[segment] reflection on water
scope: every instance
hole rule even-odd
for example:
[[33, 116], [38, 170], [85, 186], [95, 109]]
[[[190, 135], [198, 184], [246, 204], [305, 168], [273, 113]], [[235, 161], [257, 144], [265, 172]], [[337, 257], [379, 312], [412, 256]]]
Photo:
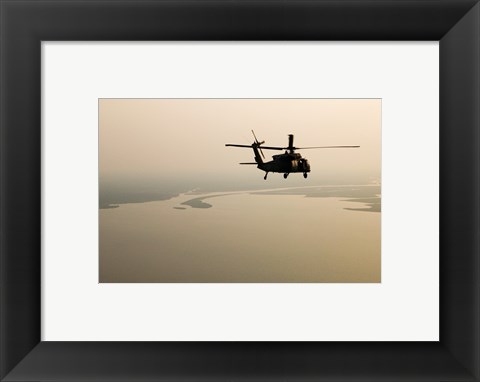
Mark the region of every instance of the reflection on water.
[[207, 195], [191, 199], [180, 204], [185, 205], [187, 205], [194, 208], [210, 208], [213, 206], [203, 201], [206, 199], [223, 196], [230, 195], [228, 194], [219, 194], [217, 195]]
[[[203, 200], [220, 196], [230, 195], [232, 193], [211, 193], [205, 194], [198, 191], [188, 191], [187, 187], [179, 188], [176, 190], [159, 190], [155, 187], [144, 189], [138, 189], [132, 186], [128, 187], [123, 186], [118, 189], [114, 189], [106, 187], [101, 188], [100, 199], [100, 209], [116, 208], [120, 205], [134, 203], [141, 203], [171, 199], [177, 197], [182, 193], [190, 195], [203, 195], [188, 200], [182, 203], [182, 205], [187, 205], [193, 208], [211, 208], [213, 205]], [[280, 195], [302, 195], [308, 197], [328, 197], [347, 198], [345, 201], [361, 203], [365, 206], [356, 208], [347, 208], [353, 211], [381, 212], [381, 187], [378, 185], [357, 185], [353, 186], [320, 186], [308, 187], [286, 188], [271, 190], [242, 191], [257, 194]]]
[[[293, 188], [250, 192], [251, 194], [266, 195], [302, 195], [308, 197], [347, 197], [344, 201], [362, 203], [365, 207], [357, 208], [344, 208], [348, 210], [356, 211], [381, 212], [381, 207], [380, 186], [374, 185], [366, 185], [364, 186], [324, 186], [300, 188]], [[230, 195], [230, 194], [209, 194], [191, 199], [181, 204], [195, 208], [210, 208], [213, 206], [203, 200], [221, 196]]]
[[118, 208], [100, 209], [100, 282], [274, 282], [344, 282], [380, 282], [380, 213], [366, 214], [357, 211], [380, 211], [380, 188], [376, 186], [323, 187], [230, 193], [192, 194], [182, 194], [160, 201], [129, 204], [123, 204]]
[[380, 198], [381, 189], [380, 185], [355, 185], [353, 186], [327, 186], [311, 187], [261, 192], [266, 194], [278, 195], [282, 194], [287, 195], [303, 195], [307, 197], [325, 197], [348, 198], [344, 201], [361, 203], [365, 205], [365, 207], [359, 208], [345, 208], [354, 211], [358, 211], [381, 212], [381, 196]]
[[364, 198], [354, 199], [348, 199], [344, 201], [348, 201], [355, 202], [366, 204], [366, 207], [362, 208], [346, 208], [347, 210], [356, 211], [378, 212], [381, 212], [381, 200], [380, 196], [375, 198], [363, 199]]

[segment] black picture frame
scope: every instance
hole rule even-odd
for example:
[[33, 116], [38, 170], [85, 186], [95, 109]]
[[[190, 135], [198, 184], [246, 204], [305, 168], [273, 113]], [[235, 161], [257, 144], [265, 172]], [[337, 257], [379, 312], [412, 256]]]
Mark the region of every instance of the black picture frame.
[[[0, 377], [2, 381], [78, 381], [149, 380], [191, 381], [211, 380], [425, 380], [480, 381], [479, 298], [479, 207], [480, 7], [478, 0], [400, 1], [383, 0], [291, 1], [221, 1], [183, 0], [179, 1], [85, 0], [0, 0], [1, 24], [1, 76], [0, 97], [1, 117], [0, 156], [1, 170], [0, 219], [1, 239]], [[44, 342], [40, 341], [41, 325], [40, 278], [41, 262], [41, 41], [74, 41], [215, 40], [428, 40], [440, 43], [440, 342], [87, 342]]]

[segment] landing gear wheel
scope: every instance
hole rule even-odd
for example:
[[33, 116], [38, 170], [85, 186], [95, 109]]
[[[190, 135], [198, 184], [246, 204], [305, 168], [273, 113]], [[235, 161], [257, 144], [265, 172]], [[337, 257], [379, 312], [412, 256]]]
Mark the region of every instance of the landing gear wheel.
[[288, 175], [288, 173], [286, 173], [283, 175], [284, 179], [287, 179]]
[[307, 178], [308, 174], [306, 173], [303, 174], [304, 178]]
[[264, 180], [268, 180], [267, 179], [268, 172], [267, 171], [264, 177]]

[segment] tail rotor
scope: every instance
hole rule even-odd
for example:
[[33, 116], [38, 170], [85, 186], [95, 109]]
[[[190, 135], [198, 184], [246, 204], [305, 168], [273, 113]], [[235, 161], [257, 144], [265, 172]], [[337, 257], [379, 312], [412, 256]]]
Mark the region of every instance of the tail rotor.
[[261, 144], [265, 143], [265, 141], [259, 142], [253, 130], [251, 130], [255, 140], [256, 146], [258, 147], [261, 154], [264, 159], [265, 159], [264, 153], [263, 152], [261, 148]]

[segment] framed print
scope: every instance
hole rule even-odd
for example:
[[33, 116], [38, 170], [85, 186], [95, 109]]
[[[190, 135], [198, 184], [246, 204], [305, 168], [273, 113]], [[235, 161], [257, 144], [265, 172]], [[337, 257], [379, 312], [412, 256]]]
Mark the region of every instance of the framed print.
[[[165, 340], [227, 341], [438, 341], [438, 43], [330, 42], [251, 42], [236, 44], [229, 42], [74, 43], [68, 42], [42, 42], [43, 72], [43, 156], [43, 239], [42, 272], [46, 273], [42, 286], [42, 340], [47, 341]], [[344, 141], [361, 147], [292, 150], [308, 160], [311, 172], [288, 174], [262, 170], [245, 164], [252, 147], [224, 146], [233, 142], [251, 143], [246, 126], [254, 127], [255, 136], [273, 135], [262, 147], [261, 163], [267, 163], [280, 152], [277, 145], [288, 145], [290, 132], [296, 149], [316, 140]], [[112, 93], [112, 86], [139, 62], [143, 70], [123, 82], [119, 93]], [[380, 202], [380, 186], [383, 212], [361, 210], [370, 202]], [[356, 60], [355, 67], [335, 73], [338, 63]], [[138, 311], [144, 311], [141, 328], [130, 325]], [[81, 232], [64, 224], [73, 214]], [[101, 64], [98, 70], [87, 63], [92, 55]], [[303, 73], [287, 74], [300, 61]], [[184, 61], [189, 71], [173, 69]], [[254, 56], [255, 71], [246, 69]], [[63, 249], [72, 243], [77, 243], [67, 254]], [[411, 251], [411, 240], [421, 252]], [[380, 137], [382, 177], [380, 185]]]
[[[478, 240], [479, 6], [477, 1], [408, 2], [380, 1], [246, 2], [22, 1], [2, 0], [1, 83], [1, 344], [0, 375], [3, 381], [75, 380], [331, 380], [479, 380]], [[376, 306], [384, 322], [371, 327], [388, 327], [398, 338], [361, 337], [369, 326], [361, 321], [355, 326], [344, 325], [345, 338], [308, 336], [314, 325], [330, 330], [347, 316], [338, 316], [331, 326], [314, 314], [306, 315], [301, 303], [322, 301], [317, 293], [308, 294], [302, 272], [291, 286], [303, 293], [253, 293], [246, 299], [246, 285], [238, 275], [260, 284], [272, 273], [274, 282], [285, 282], [281, 272], [252, 273], [259, 265], [249, 268], [240, 262], [231, 267], [216, 256], [218, 272], [193, 274], [177, 259], [162, 259], [171, 266], [160, 279], [148, 279], [148, 269], [156, 266], [144, 257], [120, 270], [111, 256], [132, 256], [125, 243], [152, 243], [143, 254], [153, 250], [158, 230], [145, 237], [146, 227], [158, 227], [157, 215], [168, 216], [170, 225], [200, 227], [208, 213], [229, 212], [227, 217], [212, 217], [212, 225], [220, 232], [236, 212], [232, 206], [244, 203], [243, 212], [258, 213], [258, 188], [246, 201], [241, 190], [212, 189], [205, 193], [190, 188], [171, 191], [183, 197], [166, 206], [154, 195], [154, 203], [132, 204], [139, 195], [120, 193], [111, 179], [130, 166], [148, 175], [148, 159], [158, 162], [162, 156], [154, 141], [187, 150], [193, 161], [178, 158], [178, 168], [187, 175], [205, 160], [215, 167], [201, 166], [204, 176], [221, 170], [226, 178], [231, 171], [228, 155], [235, 162], [251, 163], [252, 158], [241, 159], [243, 148], [253, 154], [254, 166], [241, 166], [247, 177], [256, 176], [260, 182], [303, 182], [313, 178], [320, 159], [298, 148], [324, 146], [359, 146], [371, 144], [360, 135], [330, 136], [331, 142], [300, 141], [302, 134], [280, 129], [293, 107], [307, 111], [310, 104], [332, 112], [340, 103], [331, 99], [376, 99], [374, 78], [383, 83], [397, 80], [410, 92], [404, 113], [390, 113], [389, 105], [399, 102], [374, 102], [369, 126], [382, 117], [382, 165], [395, 165], [382, 168], [382, 189], [390, 174], [405, 174], [405, 168], [426, 169], [403, 192], [412, 196], [410, 207], [380, 190], [386, 220], [395, 206], [410, 219], [399, 231], [416, 233], [396, 243], [405, 258], [419, 258], [429, 252], [439, 259], [421, 271], [432, 276], [432, 298], [413, 303], [416, 309], [401, 308], [421, 293], [421, 279], [413, 277], [416, 270], [397, 269], [397, 278], [404, 281], [404, 293], [388, 297]], [[380, 216], [357, 208], [378, 208], [379, 192], [340, 195], [350, 202], [326, 220], [347, 226], [346, 216]], [[389, 278], [377, 271], [364, 285], [357, 273], [341, 279], [357, 290], [355, 309], [345, 311], [359, 321], [367, 310], [361, 302], [369, 287], [387, 287]], [[148, 121], [174, 126], [184, 115], [182, 129], [208, 150], [201, 155], [174, 128], [158, 138], [150, 133]], [[301, 76], [331, 66], [344, 72], [345, 81], [336, 81], [324, 99], [318, 89], [330, 84]], [[114, 336], [153, 322], [156, 314], [169, 318], [163, 332], [176, 332], [176, 336], [156, 336], [147, 330], [143, 337]], [[190, 256], [203, 256], [213, 239], [201, 240], [208, 233], [191, 229], [188, 237], [197, 252], [184, 251], [188, 263], [201, 262]], [[407, 337], [411, 322], [434, 322], [425, 313], [428, 304], [440, 314], [439, 327], [422, 326], [423, 337]], [[74, 114], [75, 95], [106, 84], [101, 95], [95, 94], [93, 108], [82, 107]], [[92, 296], [84, 286], [73, 292], [67, 288], [69, 281], [81, 278], [86, 268], [99, 288]], [[234, 139], [232, 129], [214, 129], [214, 123], [244, 126], [256, 133], [249, 142]], [[342, 174], [362, 163], [362, 158], [341, 158], [338, 149], [336, 174]], [[70, 240], [75, 229], [85, 236], [91, 231], [99, 240], [100, 257], [93, 253], [88, 240]], [[88, 312], [85, 303], [117, 286], [124, 298], [110, 296]], [[295, 195], [269, 193], [266, 199], [303, 209]], [[256, 72], [257, 91], [234, 92], [247, 83], [238, 65], [249, 75]], [[123, 243], [108, 238], [121, 238], [125, 233], [119, 222], [143, 229]], [[359, 95], [341, 90], [358, 79], [370, 80]], [[137, 288], [137, 300], [150, 299], [151, 312], [132, 304], [131, 287]], [[377, 67], [356, 69], [381, 46]], [[155, 84], [155, 93], [126, 91], [128, 85]], [[91, 212], [98, 217], [105, 236], [81, 217]], [[340, 106], [360, 124], [357, 102]], [[276, 117], [276, 128], [260, 135], [257, 127]], [[337, 55], [349, 45], [357, 55], [341, 61]], [[203, 335], [214, 329], [237, 333], [237, 337]], [[163, 281], [184, 283], [184, 297], [175, 294], [175, 284], [156, 284]], [[142, 114], [147, 122], [137, 123], [134, 134], [123, 123], [127, 120], [139, 121]], [[367, 229], [358, 240], [364, 240], [370, 231], [377, 249], [379, 230]], [[74, 194], [89, 176], [95, 181], [80, 194]], [[227, 154], [206, 160], [219, 144]], [[181, 183], [164, 166], [159, 176], [171, 175], [170, 185]], [[439, 84], [433, 94], [423, 93], [423, 84]], [[104, 323], [99, 336], [92, 336], [91, 324]], [[391, 125], [391, 114], [411, 124]], [[146, 293], [157, 285], [163, 286], [163, 295]], [[203, 125], [204, 137], [193, 129], [192, 121]], [[331, 227], [323, 243], [340, 234]], [[57, 335], [62, 327], [75, 335], [69, 338]], [[108, 131], [112, 123], [124, 132], [123, 136]], [[146, 205], [164, 209], [154, 212], [137, 209]], [[334, 303], [323, 315], [335, 319]], [[274, 151], [265, 162], [259, 149]], [[195, 52], [180, 62], [177, 53]], [[289, 167], [278, 167], [282, 158], [289, 158]], [[386, 51], [387, 41], [403, 42]], [[408, 77], [406, 66], [422, 74]], [[178, 152], [166, 148], [162, 151], [170, 158]], [[349, 136], [363, 141], [332, 141]], [[148, 67], [156, 67], [157, 75], [148, 77]], [[93, 75], [98, 67], [103, 68], [104, 78]], [[212, 295], [215, 285], [227, 295]], [[338, 189], [323, 188], [315, 191], [339, 193]], [[321, 284], [320, 275], [314, 275], [313, 286]], [[372, 138], [379, 142], [379, 123]], [[106, 251], [114, 243], [121, 243], [113, 252]], [[153, 196], [143, 191], [141, 202]], [[255, 326], [259, 329], [255, 336], [247, 337]], [[273, 135], [281, 130], [285, 142]], [[313, 57], [322, 49], [324, 60]], [[115, 152], [120, 146], [128, 159]], [[308, 201], [336, 201], [312, 197]], [[434, 217], [430, 225], [420, 217]], [[245, 245], [241, 253], [256, 251]], [[92, 258], [98, 265], [85, 268]], [[330, 41], [343, 42], [339, 50]], [[321, 224], [316, 220], [299, 228]], [[222, 233], [226, 245], [233, 239]], [[241, 318], [231, 321], [229, 311]], [[52, 93], [61, 103], [50, 102]], [[230, 110], [222, 120], [220, 110]], [[53, 290], [56, 298], [44, 297]]]

